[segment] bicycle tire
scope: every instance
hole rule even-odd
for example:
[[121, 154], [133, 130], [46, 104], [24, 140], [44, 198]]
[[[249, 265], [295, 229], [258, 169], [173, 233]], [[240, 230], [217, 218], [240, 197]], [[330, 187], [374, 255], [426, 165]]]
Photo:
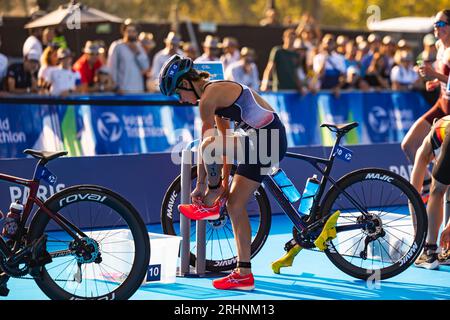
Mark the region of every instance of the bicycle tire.
[[[162, 202], [161, 213], [161, 224], [164, 233], [170, 235], [178, 235], [174, 227], [175, 220], [177, 220], [175, 215], [179, 215], [177, 205], [180, 199], [181, 181], [181, 177], [179, 174], [170, 185], [166, 192]], [[271, 208], [264, 187], [260, 186], [255, 192], [254, 197], [258, 205], [258, 209], [260, 213], [260, 222], [255, 236], [251, 244], [251, 257], [253, 258], [262, 248], [269, 234], [271, 225]], [[205, 270], [213, 272], [220, 272], [235, 269], [237, 262], [236, 256], [221, 260], [209, 259], [207, 255]], [[191, 248], [190, 259], [190, 265], [195, 267], [196, 255], [192, 252], [193, 248]], [[197, 176], [197, 167], [193, 165], [191, 172], [191, 180], [194, 181]], [[231, 171], [231, 177], [235, 172], [237, 167], [234, 164]], [[207, 222], [207, 228], [206, 233], [208, 236], [211, 224]], [[191, 230], [195, 230], [195, 226], [191, 226]], [[228, 218], [227, 224], [232, 224]], [[213, 249], [215, 245], [211, 245], [210, 248]], [[195, 220], [190, 222], [194, 224]]]
[[[390, 252], [384, 253], [382, 249], [384, 242], [379, 241], [380, 259], [383, 264], [383, 268], [377, 269], [362, 268], [355, 265], [345, 259], [338, 249], [340, 244], [336, 242], [337, 237], [328, 243], [328, 247], [325, 251], [326, 255], [336, 267], [345, 273], [353, 277], [364, 280], [381, 280], [390, 278], [399, 274], [408, 268], [418, 257], [425, 242], [427, 233], [427, 216], [425, 207], [420, 196], [413, 186], [405, 179], [399, 175], [387, 170], [376, 168], [366, 168], [351, 172], [340, 179], [337, 183], [337, 187], [333, 186], [323, 199], [322, 214], [328, 214], [334, 212], [338, 207], [336, 201], [340, 199], [341, 193], [338, 188], [351, 192], [356, 189], [355, 184], [365, 182], [382, 181], [384, 180], [391, 185], [391, 189], [398, 188], [406, 197], [414, 209], [417, 227], [410, 249], [404, 253], [400, 250], [396, 260], [391, 266], [384, 268], [383, 256]], [[401, 246], [406, 243], [393, 233], [387, 232], [402, 241]], [[366, 196], [362, 187], [361, 188], [365, 201]], [[378, 196], [383, 197], [384, 188]], [[391, 222], [383, 226], [386, 230]], [[384, 216], [391, 215], [387, 210]], [[405, 218], [400, 217], [395, 219], [399, 221]], [[372, 254], [377, 250], [374, 246]], [[395, 200], [400, 202], [400, 197]], [[372, 268], [374, 262], [372, 256]], [[360, 243], [355, 251], [359, 249]], [[368, 202], [373, 202], [372, 198]], [[384, 241], [388, 242], [383, 236]], [[395, 228], [400, 230], [400, 227]]]
[[[75, 204], [83, 206], [92, 206], [93, 198], [98, 198], [95, 196], [105, 197], [101, 204], [118, 213], [119, 217], [129, 226], [134, 242], [135, 251], [131, 269], [125, 280], [114, 290], [110, 292], [96, 296], [87, 297], [74, 294], [60, 287], [50, 275], [47, 269], [50, 265], [44, 266], [41, 277], [35, 278], [35, 281], [39, 287], [50, 299], [61, 300], [82, 300], [86, 299], [109, 300], [125, 300], [130, 298], [138, 289], [143, 282], [145, 276], [148, 268], [150, 257], [150, 243], [148, 233], [145, 224], [137, 211], [128, 201], [118, 194], [110, 190], [103, 187], [92, 185], [77, 185], [63, 190], [55, 194], [45, 202], [45, 206], [54, 212], [61, 212], [63, 210], [68, 209], [70, 205]], [[45, 212], [39, 209], [34, 216], [30, 224], [29, 237], [31, 241], [40, 237], [45, 231], [51, 220], [54, 223]], [[97, 216], [96, 221], [92, 223], [91, 227], [91, 231], [95, 231], [92, 228], [97, 222], [101, 223]], [[99, 246], [101, 249], [102, 245], [100, 242]], [[103, 252], [105, 256], [109, 253]], [[88, 195], [93, 195], [90, 199]], [[101, 237], [106, 239], [106, 235]], [[49, 248], [49, 242], [46, 247]]]

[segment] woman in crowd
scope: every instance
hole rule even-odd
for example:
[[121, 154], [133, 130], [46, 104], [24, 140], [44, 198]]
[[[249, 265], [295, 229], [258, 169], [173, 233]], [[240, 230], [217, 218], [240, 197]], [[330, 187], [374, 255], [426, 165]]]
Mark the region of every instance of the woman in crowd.
[[49, 45], [43, 52], [40, 63], [40, 68], [38, 74], [38, 86], [44, 91], [48, 90], [49, 86], [48, 81], [50, 73], [53, 69], [57, 68], [58, 62], [57, 52], [58, 48], [56, 45]]

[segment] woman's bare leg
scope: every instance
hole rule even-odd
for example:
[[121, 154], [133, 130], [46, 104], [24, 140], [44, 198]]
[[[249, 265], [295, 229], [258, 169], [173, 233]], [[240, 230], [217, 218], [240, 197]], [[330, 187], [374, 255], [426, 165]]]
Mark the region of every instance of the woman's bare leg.
[[[238, 255], [238, 261], [245, 262], [250, 262], [251, 256], [251, 228], [249, 218], [246, 209], [247, 204], [254, 191], [259, 187], [260, 183], [236, 174], [234, 175], [227, 203], [227, 210], [231, 219], [237, 247]], [[239, 268], [239, 272], [243, 275], [250, 273], [252, 271], [247, 268]]]
[[431, 125], [423, 118], [419, 118], [413, 125], [410, 129], [401, 143], [401, 147], [410, 163], [414, 163], [416, 153], [425, 138], [431, 129]]

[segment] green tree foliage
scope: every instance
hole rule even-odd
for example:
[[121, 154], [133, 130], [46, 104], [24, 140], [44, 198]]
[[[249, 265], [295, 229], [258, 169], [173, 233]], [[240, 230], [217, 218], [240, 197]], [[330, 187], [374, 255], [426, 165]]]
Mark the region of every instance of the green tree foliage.
[[[81, 2], [124, 18], [129, 17], [139, 20], [155, 22], [167, 22], [174, 7], [178, 5], [178, 16], [183, 20], [188, 18], [195, 22], [205, 21], [221, 23], [258, 24], [263, 17], [268, 1], [264, 0], [101, 0], [82, 0]], [[449, 0], [423, 0], [419, 1], [411, 0], [306, 0], [274, 0], [281, 21], [288, 16], [294, 21], [298, 21], [302, 14], [308, 11], [317, 13], [323, 25], [353, 28], [366, 27], [366, 22], [370, 15], [367, 11], [368, 6], [375, 5], [380, 7], [381, 19], [403, 16], [415, 15], [420, 16], [431, 16], [441, 9], [450, 8]], [[0, 13], [7, 14], [22, 9], [26, 0], [0, 0]], [[49, 4], [49, 8], [53, 9], [60, 5], [68, 2], [68, 0], [46, 0]]]
[[404, 16], [431, 16], [443, 9], [450, 8], [450, 4], [448, 0], [423, 0], [419, 1], [411, 0], [398, 0], [394, 1], [390, 0], [354, 0], [350, 1], [346, 0], [322, 0], [322, 23], [327, 25], [342, 26], [350, 28], [356, 28], [366, 27], [366, 23], [371, 14], [367, 12], [367, 8], [372, 5], [377, 5], [380, 9], [380, 16], [381, 20]]

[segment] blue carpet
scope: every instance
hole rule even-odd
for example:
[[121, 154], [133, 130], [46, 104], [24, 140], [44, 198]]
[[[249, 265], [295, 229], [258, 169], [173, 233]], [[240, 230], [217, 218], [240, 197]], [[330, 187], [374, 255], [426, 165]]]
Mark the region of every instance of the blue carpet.
[[[326, 255], [320, 252], [303, 250], [297, 257], [292, 267], [283, 269], [280, 275], [273, 274], [269, 264], [278, 258], [284, 253], [283, 248], [285, 242], [291, 238], [290, 232], [292, 228], [290, 221], [284, 216], [273, 216], [271, 233], [264, 247], [252, 261], [253, 270], [256, 282], [256, 288], [253, 292], [230, 291], [222, 291], [214, 289], [211, 284], [212, 277], [192, 278], [177, 277], [176, 284], [144, 284], [132, 298], [136, 300], [214, 300], [219, 299], [234, 300], [373, 300], [450, 299], [450, 266], [441, 266], [439, 271], [432, 271], [411, 267], [400, 275], [377, 284], [371, 283], [355, 279], [341, 272], [327, 259]], [[42, 300], [47, 298], [40, 290], [33, 280], [19, 279], [11, 279], [8, 284], [11, 291], [9, 296], [1, 300]], [[150, 232], [162, 233], [160, 225], [153, 225], [148, 228]]]

